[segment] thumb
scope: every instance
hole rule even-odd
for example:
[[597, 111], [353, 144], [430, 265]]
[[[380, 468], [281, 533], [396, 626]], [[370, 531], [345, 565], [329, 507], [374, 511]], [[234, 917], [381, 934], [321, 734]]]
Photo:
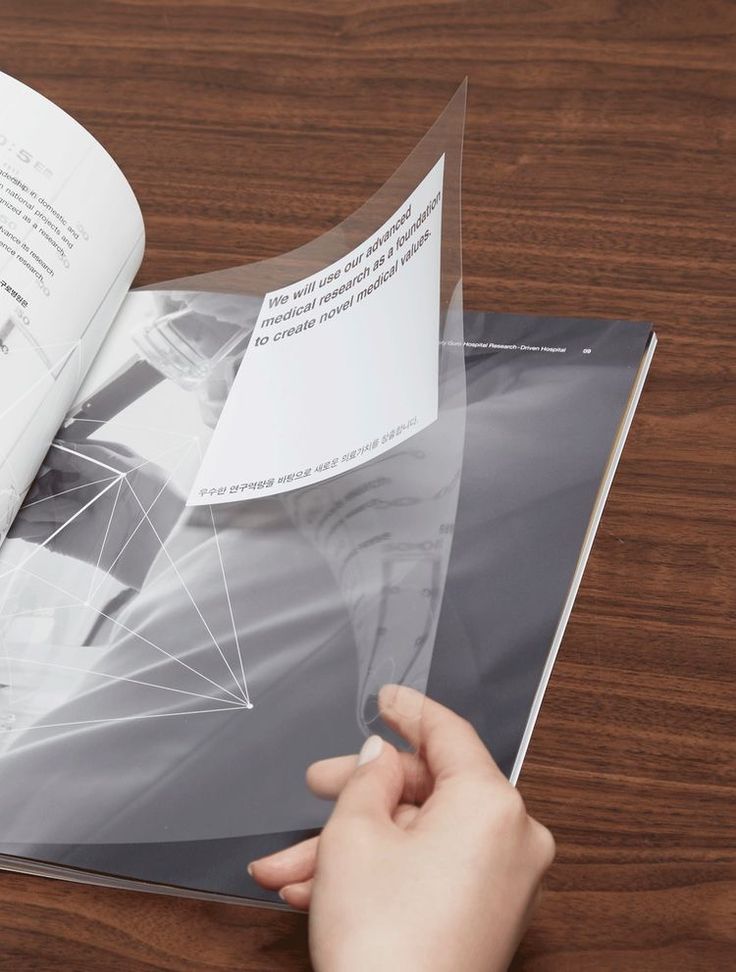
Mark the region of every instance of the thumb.
[[403, 791], [404, 780], [402, 764], [397, 750], [379, 736], [373, 735], [366, 740], [360, 752], [356, 769], [345, 785], [338, 799], [331, 818], [335, 823], [356, 817], [362, 817], [391, 823], [392, 816], [398, 805]]

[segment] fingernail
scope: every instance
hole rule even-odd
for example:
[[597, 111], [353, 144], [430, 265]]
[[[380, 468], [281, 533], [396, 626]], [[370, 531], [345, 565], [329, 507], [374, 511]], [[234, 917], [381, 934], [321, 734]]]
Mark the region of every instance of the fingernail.
[[253, 866], [252, 864], [248, 864], [247, 868], [247, 872], [252, 879], [254, 877]]
[[365, 765], [379, 756], [383, 747], [383, 739], [377, 735], [372, 735], [366, 740], [361, 749], [359, 754], [357, 766], [360, 767]]
[[283, 889], [278, 892], [278, 896], [283, 902], [288, 903], [284, 893]]

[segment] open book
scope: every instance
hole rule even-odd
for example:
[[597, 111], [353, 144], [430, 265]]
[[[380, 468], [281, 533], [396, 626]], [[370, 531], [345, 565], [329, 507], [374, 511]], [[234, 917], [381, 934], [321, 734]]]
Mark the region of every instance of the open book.
[[323, 824], [329, 808], [305, 791], [304, 770], [315, 759], [356, 751], [368, 732], [380, 731], [375, 698], [382, 683], [401, 682], [420, 688], [470, 718], [511, 780], [517, 777], [656, 342], [649, 324], [463, 311], [460, 254], [460, 163], [465, 92], [462, 88], [405, 164], [364, 207], [327, 235], [280, 259], [128, 292], [143, 255], [144, 221], [127, 180], [101, 146], [61, 110], [20, 83], [0, 73], [0, 866], [51, 876], [192, 895], [275, 902], [246, 875], [245, 864]]

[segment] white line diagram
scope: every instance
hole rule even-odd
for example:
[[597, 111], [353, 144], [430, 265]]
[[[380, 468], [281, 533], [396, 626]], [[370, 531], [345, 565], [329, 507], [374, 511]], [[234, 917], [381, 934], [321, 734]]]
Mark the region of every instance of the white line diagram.
[[[26, 488], [33, 471], [33, 447], [29, 448], [35, 437], [33, 424], [56, 381], [66, 372], [68, 381], [79, 383], [81, 379], [81, 344], [80, 340], [42, 345], [37, 344], [26, 328], [11, 315], [0, 328], [0, 346], [5, 349], [0, 355], [0, 543], [1, 545], [15, 515], [20, 497]], [[74, 374], [70, 379], [67, 367], [71, 362]]]
[[[19, 727], [5, 723], [8, 734], [115, 723], [242, 711], [252, 709], [243, 654], [213, 511], [197, 527], [216, 552], [217, 576], [206, 577], [206, 597], [193, 587], [191, 569], [186, 577], [173, 534], [161, 529], [158, 505], [171, 496], [170, 486], [180, 468], [199, 459], [198, 437], [164, 432], [170, 444], [156, 456], [124, 464], [108, 458], [94, 437], [70, 444], [59, 440], [52, 445], [51, 456], [78, 469], [79, 476], [67, 478], [62, 489], [27, 501], [24, 512], [40, 529], [30, 544], [16, 545], [15, 559], [2, 556], [0, 570], [0, 682], [11, 697], [22, 679], [43, 697], [44, 685], [71, 680], [82, 693], [115, 683], [115, 710], [77, 719], [61, 718], [53, 706], [42, 718]], [[145, 624], [136, 624], [135, 613], [109, 607], [110, 587], [120, 589], [115, 577], [128, 556], [135, 558], [141, 546], [156, 553], [145, 581], [146, 601], [155, 604], [157, 588], [162, 590], [162, 599], [176, 599], [180, 643], [153, 636]], [[105, 633], [102, 646], [66, 646], [32, 638], [25, 642], [5, 635], [14, 621], [63, 620], [63, 613], [83, 612]], [[56, 549], [69, 555], [69, 547], [93, 569], [83, 589], [68, 581], [64, 568], [41, 569], [39, 551]], [[143, 478], [135, 474], [165, 458], [167, 474]], [[133, 646], [129, 668], [125, 656], [115, 649], [116, 641]], [[17, 596], [31, 587], [36, 593], [32, 603]], [[200, 645], [197, 653], [187, 651], [188, 639]]]

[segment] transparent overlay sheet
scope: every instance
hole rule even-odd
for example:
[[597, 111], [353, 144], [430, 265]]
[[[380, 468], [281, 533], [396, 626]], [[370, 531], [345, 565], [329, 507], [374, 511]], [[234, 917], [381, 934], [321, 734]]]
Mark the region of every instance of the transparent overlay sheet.
[[[133, 844], [203, 841], [311, 827], [322, 824], [330, 808], [307, 793], [303, 771], [316, 759], [357, 751], [368, 732], [381, 731], [375, 698], [382, 684], [401, 682], [423, 690], [427, 684], [453, 537], [465, 432], [465, 380], [461, 275], [460, 172], [465, 99], [464, 85], [407, 161], [362, 208], [329, 233], [286, 256], [235, 269], [174, 281], [130, 294], [0, 553], [0, 835], [32, 858], [38, 845]], [[443, 157], [440, 275], [437, 281], [437, 313], [426, 320], [436, 342], [436, 419], [417, 432], [397, 424], [360, 465], [305, 486], [292, 479], [280, 494], [188, 507], [186, 501], [268, 295], [340, 261], [374, 235]], [[266, 415], [243, 415], [243, 422], [269, 421]], [[409, 355], [403, 364], [408, 376], [416, 364]], [[341, 368], [360, 367], [343, 355]]]

